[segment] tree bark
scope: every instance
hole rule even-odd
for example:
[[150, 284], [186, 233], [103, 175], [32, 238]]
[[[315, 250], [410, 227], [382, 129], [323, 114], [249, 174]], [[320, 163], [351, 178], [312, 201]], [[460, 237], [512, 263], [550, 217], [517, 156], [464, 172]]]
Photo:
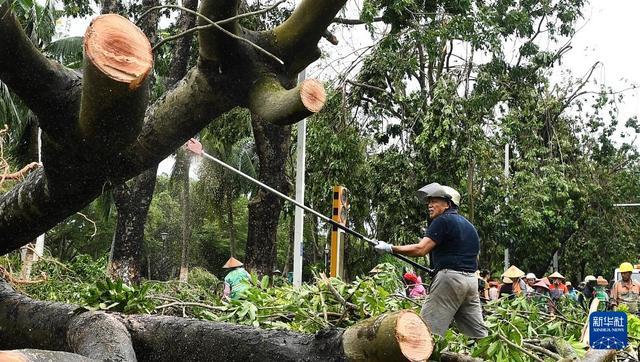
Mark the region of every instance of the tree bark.
[[86, 357], [103, 360], [120, 361], [135, 361], [136, 359], [129, 333], [112, 315], [100, 312], [79, 312], [76, 306], [59, 303], [35, 301], [17, 293], [0, 277], [0, 349], [31, 348], [66, 351], [80, 354]]
[[180, 202], [182, 222], [181, 229], [181, 260], [179, 276], [179, 280], [186, 283], [188, 279], [189, 245], [191, 237], [190, 205], [189, 188], [190, 183], [189, 176], [190, 162], [191, 164], [190, 156], [184, 148], [179, 148], [176, 153], [176, 163], [174, 167], [176, 168], [175, 176], [176, 178], [175, 182], [179, 185]]
[[363, 321], [345, 330], [339, 329], [326, 330], [314, 335], [301, 334], [289, 331], [265, 330], [246, 326], [166, 316], [105, 314], [100, 312], [84, 312], [75, 306], [59, 303], [34, 301], [17, 293], [4, 281], [0, 279], [0, 348], [8, 349], [23, 348], [38, 348], [73, 352], [91, 358], [107, 360], [200, 361], [204, 358], [215, 360], [244, 361], [250, 360], [271, 361], [426, 361], [433, 350], [433, 341], [428, 327], [417, 314], [411, 311], [402, 311], [381, 315], [373, 319]]
[[617, 352], [616, 350], [598, 350], [590, 349], [581, 360], [583, 362], [612, 362], [616, 360], [616, 356]]
[[471, 356], [453, 352], [443, 352], [440, 357], [440, 362], [482, 362], [485, 360], [478, 358], [476, 358]]
[[133, 179], [130, 186], [125, 183], [114, 188], [112, 193], [118, 214], [109, 258], [108, 271], [109, 277], [114, 280], [121, 279], [127, 284], [138, 283], [141, 277], [142, 269], [142, 256], [144, 237], [144, 229], [155, 186], [157, 167], [153, 167], [139, 176]]
[[[264, 275], [270, 275], [274, 267], [277, 255], [277, 247], [276, 238], [283, 201], [277, 196], [260, 188], [249, 202], [248, 233], [245, 254], [246, 267]], [[289, 193], [290, 189], [285, 173], [285, 164], [289, 155], [289, 147], [291, 136], [291, 128], [287, 126], [280, 127], [267, 123], [256, 114], [252, 114], [252, 127], [259, 161], [258, 176], [259, 180], [285, 194]]]
[[54, 351], [30, 349], [21, 349], [23, 350], [0, 351], [0, 361], [8, 362], [15, 361], [23, 362], [32, 361], [63, 362], [94, 362], [95, 360], [76, 354], [67, 352]]

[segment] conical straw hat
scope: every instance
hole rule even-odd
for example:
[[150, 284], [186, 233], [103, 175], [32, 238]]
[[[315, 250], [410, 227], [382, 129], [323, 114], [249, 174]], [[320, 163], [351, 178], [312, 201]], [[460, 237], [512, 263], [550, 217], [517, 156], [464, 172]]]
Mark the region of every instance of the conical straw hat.
[[598, 286], [606, 286], [608, 285], [608, 281], [601, 276], [598, 276], [597, 281], [598, 282], [596, 282]]
[[223, 268], [233, 268], [241, 266], [243, 266], [243, 263], [233, 257], [230, 257], [228, 261], [224, 264]]
[[525, 276], [525, 273], [514, 265], [512, 265], [504, 272], [503, 276], [512, 279], [516, 279]]
[[546, 289], [549, 290], [549, 286], [543, 281], [545, 280], [541, 280], [539, 281], [532, 286], [537, 287], [541, 287]]
[[548, 276], [549, 279], [557, 278], [565, 280], [564, 279], [566, 278], [564, 277], [558, 272], [555, 272]]
[[503, 283], [508, 284], [512, 284], [513, 282], [510, 278], [506, 277], [503, 277], [502, 280]]

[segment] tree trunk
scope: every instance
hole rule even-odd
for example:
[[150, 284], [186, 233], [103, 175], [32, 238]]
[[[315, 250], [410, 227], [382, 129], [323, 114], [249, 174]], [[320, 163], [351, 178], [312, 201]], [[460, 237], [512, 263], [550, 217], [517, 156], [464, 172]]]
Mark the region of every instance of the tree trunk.
[[111, 279], [121, 279], [128, 284], [139, 282], [142, 271], [142, 254], [144, 238], [144, 229], [155, 186], [157, 167], [153, 167], [134, 179], [129, 187], [126, 183], [116, 187], [112, 190], [115, 205], [118, 213], [110, 254], [108, 268], [108, 274]]
[[78, 313], [78, 306], [59, 303], [35, 301], [15, 292], [4, 280], [0, 278], [0, 349], [32, 348], [67, 351], [80, 354], [87, 357], [103, 360], [120, 361], [135, 361], [136, 359], [129, 333], [112, 315], [100, 312], [90, 312]]
[[97, 359], [109, 360], [198, 361], [203, 359], [237, 361], [365, 361], [426, 361], [433, 351], [433, 341], [428, 327], [418, 315], [411, 311], [399, 311], [363, 321], [345, 330], [339, 329], [324, 330], [315, 335], [310, 335], [278, 330], [264, 330], [247, 326], [166, 316], [109, 314], [98, 312], [83, 312], [75, 306], [61, 303], [34, 301], [15, 292], [7, 283], [0, 279], [0, 348], [6, 349], [25, 348], [36, 348], [66, 351]]
[[226, 187], [227, 194], [225, 198], [227, 204], [226, 209], [227, 207], [227, 223], [229, 235], [230, 253], [231, 256], [235, 256], [237, 247], [237, 233], [235, 225], [233, 207], [233, 198], [229, 191], [231, 191], [229, 187]]
[[[114, 198], [118, 212], [118, 218], [112, 248], [110, 255], [109, 273], [112, 278], [120, 278], [136, 283], [140, 280], [141, 266], [141, 257], [144, 240], [144, 226], [146, 222], [148, 211], [155, 187], [157, 166], [133, 179], [130, 192], [126, 192], [128, 197], [117, 197], [116, 193], [120, 194], [124, 193], [125, 184], [114, 189]], [[168, 81], [168, 85], [172, 86], [186, 74], [187, 65], [189, 57], [192, 36], [188, 35], [179, 39], [176, 43], [176, 50], [170, 66]], [[183, 212], [183, 244], [180, 274], [180, 278], [186, 282], [188, 271], [187, 265], [188, 259], [188, 248], [185, 248], [185, 240], [190, 239], [190, 226], [189, 219]], [[151, 12], [141, 25], [145, 33], [153, 42], [156, 38], [157, 18], [157, 13]], [[195, 16], [182, 11], [177, 24], [182, 32], [195, 24]], [[117, 2], [105, 0], [103, 11], [113, 12], [118, 9]], [[197, 0], [186, 0], [183, 5], [193, 11], [197, 6]], [[158, 5], [158, 0], [143, 0], [143, 7], [148, 8]], [[181, 196], [181, 205], [184, 210], [189, 208], [187, 195], [186, 206]], [[128, 238], [127, 227], [138, 232]], [[127, 250], [134, 251], [138, 254], [126, 255]], [[135, 267], [127, 271], [127, 265]], [[112, 266], [121, 271], [112, 271]], [[116, 257], [115, 264], [112, 256]], [[120, 212], [121, 207], [124, 212]], [[185, 238], [185, 233], [189, 236]]]
[[[248, 232], [245, 256], [247, 267], [264, 275], [269, 275], [273, 269], [277, 254], [276, 240], [280, 214], [284, 202], [278, 197], [260, 188], [249, 202]], [[292, 129], [288, 126], [275, 126], [264, 121], [256, 114], [252, 114], [252, 125], [259, 162], [258, 179], [276, 189], [284, 194], [288, 194], [290, 190], [289, 184], [286, 179], [285, 170], [285, 164], [287, 159]]]
[[177, 172], [175, 174], [176, 179], [175, 182], [179, 185], [178, 189], [180, 194], [180, 204], [182, 216], [181, 235], [181, 260], [179, 278], [180, 282], [188, 282], [189, 245], [191, 237], [190, 202], [189, 191], [190, 185], [189, 172], [191, 161], [190, 156], [184, 148], [179, 148], [176, 153], [176, 162], [175, 167]]

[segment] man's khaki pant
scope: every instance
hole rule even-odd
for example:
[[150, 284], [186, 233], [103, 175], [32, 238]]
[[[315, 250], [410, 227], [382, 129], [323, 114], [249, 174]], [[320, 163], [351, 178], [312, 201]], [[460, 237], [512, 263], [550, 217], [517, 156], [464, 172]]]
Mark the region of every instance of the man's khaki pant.
[[438, 272], [430, 287], [430, 292], [426, 299], [421, 312], [422, 317], [430, 326], [433, 333], [443, 337], [453, 320], [461, 332], [472, 338], [482, 338], [488, 335], [482, 316], [482, 311], [478, 293], [478, 280], [474, 273], [462, 272], [444, 269]]

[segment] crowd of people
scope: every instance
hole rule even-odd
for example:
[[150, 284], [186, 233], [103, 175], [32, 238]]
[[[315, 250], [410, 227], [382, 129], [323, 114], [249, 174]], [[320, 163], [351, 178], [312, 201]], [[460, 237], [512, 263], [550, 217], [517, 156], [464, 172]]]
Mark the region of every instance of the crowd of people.
[[480, 271], [476, 274], [479, 281], [478, 286], [480, 298], [483, 302], [505, 298], [512, 298], [516, 296], [523, 296], [531, 298], [545, 304], [549, 312], [554, 312], [555, 302], [562, 298], [565, 298], [580, 305], [586, 309], [589, 309], [594, 298], [600, 301], [598, 310], [614, 310], [623, 304], [630, 313], [637, 313], [640, 300], [640, 283], [630, 278], [634, 269], [630, 263], [625, 262], [620, 265], [621, 280], [611, 284], [602, 276], [589, 275], [575, 286], [558, 272], [539, 278], [533, 273], [526, 273], [515, 266], [509, 267], [501, 276], [501, 280], [491, 279], [489, 271]]

